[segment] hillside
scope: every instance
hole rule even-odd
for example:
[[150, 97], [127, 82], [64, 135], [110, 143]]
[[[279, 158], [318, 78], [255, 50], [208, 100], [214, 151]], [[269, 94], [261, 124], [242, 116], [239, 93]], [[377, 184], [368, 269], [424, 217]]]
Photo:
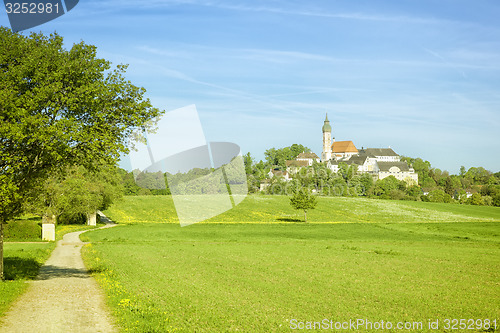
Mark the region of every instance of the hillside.
[[[367, 223], [388, 222], [487, 222], [500, 221], [500, 207], [490, 207], [452, 204], [403, 201], [381, 200], [358, 198], [334, 197], [318, 197], [318, 203], [317, 208], [308, 212], [308, 221], [314, 223], [354, 223], [363, 222]], [[291, 207], [287, 196], [276, 196], [250, 195], [241, 203], [233, 209], [208, 220], [204, 223], [214, 222], [219, 223], [282, 223], [291, 222], [295, 223], [303, 221], [303, 213], [295, 210]], [[178, 223], [173, 202], [171, 196], [125, 196], [103, 213], [118, 223]]]

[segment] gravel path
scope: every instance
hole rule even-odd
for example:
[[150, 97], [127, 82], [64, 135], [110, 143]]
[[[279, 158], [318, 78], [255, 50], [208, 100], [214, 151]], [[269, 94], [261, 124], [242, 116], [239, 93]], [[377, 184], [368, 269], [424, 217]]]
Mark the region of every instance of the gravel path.
[[[80, 241], [79, 235], [85, 231], [67, 233], [58, 243], [50, 258], [40, 270], [37, 280], [31, 281], [28, 290], [12, 306], [0, 324], [0, 332], [48, 332], [117, 332], [112, 319], [105, 304], [105, 297], [94, 279], [88, 274], [81, 257], [81, 249], [84, 243]], [[105, 228], [115, 225], [107, 225]]]

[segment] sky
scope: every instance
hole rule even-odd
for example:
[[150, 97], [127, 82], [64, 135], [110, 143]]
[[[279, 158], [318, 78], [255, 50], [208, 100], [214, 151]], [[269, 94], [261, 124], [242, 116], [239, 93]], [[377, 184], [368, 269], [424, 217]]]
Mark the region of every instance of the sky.
[[[68, 13], [52, 21], [23, 32], [57, 33], [64, 37], [66, 48], [81, 41], [98, 46], [98, 56], [116, 64], [129, 64], [126, 77], [136, 85], [144, 87], [153, 105], [167, 111], [195, 104], [207, 141], [226, 141], [238, 144], [243, 153], [249, 152], [257, 161], [264, 158], [264, 151], [272, 147], [278, 148], [297, 143], [305, 145], [320, 156], [322, 147], [322, 126], [327, 111], [332, 127], [332, 135], [337, 141], [352, 140], [357, 148], [391, 147], [400, 155], [423, 158], [436, 167], [457, 174], [460, 167], [482, 166], [494, 172], [500, 171], [500, 19], [500, 3], [496, 0], [402, 0], [398, 1], [272, 0], [80, 0], [79, 4]], [[10, 26], [6, 12], [1, 12], [0, 25]]]

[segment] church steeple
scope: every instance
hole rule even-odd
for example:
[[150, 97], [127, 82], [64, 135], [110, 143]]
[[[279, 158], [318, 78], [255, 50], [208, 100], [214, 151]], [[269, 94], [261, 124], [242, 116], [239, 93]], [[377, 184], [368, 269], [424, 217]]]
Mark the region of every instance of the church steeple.
[[326, 116], [323, 127], [322, 126], [322, 131], [325, 132], [330, 132], [331, 134], [331, 128], [330, 123], [328, 119], [327, 113], [326, 112]]
[[331, 159], [332, 155], [331, 134], [332, 129], [329, 121], [328, 118], [327, 113], [326, 116], [323, 127], [322, 126], [323, 138], [323, 149], [321, 157], [322, 162], [323, 161], [327, 161]]

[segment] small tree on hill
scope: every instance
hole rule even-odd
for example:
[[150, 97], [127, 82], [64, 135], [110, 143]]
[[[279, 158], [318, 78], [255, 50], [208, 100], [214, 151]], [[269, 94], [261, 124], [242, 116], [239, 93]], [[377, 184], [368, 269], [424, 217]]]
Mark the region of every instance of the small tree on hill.
[[312, 193], [306, 188], [301, 188], [296, 190], [290, 199], [290, 203], [292, 207], [298, 210], [304, 210], [305, 221], [307, 224], [307, 209], [314, 209], [317, 204], [316, 197], [312, 195]]

